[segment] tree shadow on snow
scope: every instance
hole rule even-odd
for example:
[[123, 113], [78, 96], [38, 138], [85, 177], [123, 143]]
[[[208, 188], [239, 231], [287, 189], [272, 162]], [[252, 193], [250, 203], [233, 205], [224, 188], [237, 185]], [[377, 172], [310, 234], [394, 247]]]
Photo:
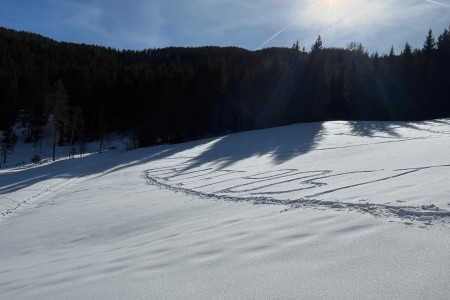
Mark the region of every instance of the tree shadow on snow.
[[207, 149], [197, 156], [191, 159], [183, 170], [184, 171], [200, 166], [206, 163], [213, 163], [221, 169], [223, 169], [238, 161], [246, 159], [255, 156], [255, 157], [267, 155], [271, 159], [274, 164], [281, 164], [297, 156], [305, 154], [314, 149], [322, 137], [322, 131], [323, 127], [322, 123], [316, 123], [300, 124], [281, 127], [237, 133], [219, 138]]
[[402, 127], [407, 127], [417, 129], [415, 126], [406, 122], [395, 122], [373, 121], [353, 121], [349, 122], [350, 128], [353, 135], [368, 137], [373, 137], [378, 135], [376, 134], [387, 134], [388, 137], [397, 138], [401, 137], [397, 130]]
[[[114, 151], [91, 155], [81, 158], [62, 160], [37, 167], [16, 171], [0, 172], [0, 195], [17, 191], [42, 181], [55, 178], [66, 179], [94, 175], [101, 176], [118, 171], [122, 169], [140, 165], [148, 162], [171, 157], [179, 153], [210, 143], [209, 147], [201, 153], [192, 152], [193, 157], [188, 158], [187, 165], [182, 171], [198, 167], [207, 163], [211, 163], [223, 169], [238, 161], [253, 157], [266, 156], [273, 163], [278, 165], [288, 161], [299, 155], [303, 155], [315, 149], [317, 145], [322, 139], [324, 134], [323, 123], [318, 123], [299, 124], [275, 128], [237, 133], [230, 135], [213, 139], [195, 141], [174, 145], [161, 145], [118, 154]], [[397, 138], [401, 135], [397, 130], [401, 128], [407, 128], [427, 131], [427, 127], [448, 126], [450, 121], [445, 119], [419, 122], [349, 122], [350, 134], [361, 136], [373, 137], [383, 133], [393, 138]], [[421, 125], [426, 125], [423, 129]]]
[[140, 149], [133, 151], [122, 153], [118, 153], [114, 151], [97, 154], [92, 154], [84, 157], [78, 158], [60, 160], [39, 166], [16, 171], [12, 170], [0, 173], [0, 195], [14, 192], [28, 187], [45, 180], [54, 179], [68, 179], [93, 175], [101, 176], [148, 162], [169, 157], [181, 151], [184, 151], [199, 144], [203, 144], [202, 140], [189, 143], [177, 145], [164, 145]]
[[404, 128], [411, 129], [419, 131], [429, 131], [428, 127], [437, 128], [442, 127], [446, 127], [450, 124], [450, 120], [444, 119], [439, 120], [413, 121], [410, 122], [406, 121], [356, 121], [348, 122], [350, 126], [351, 134], [359, 136], [374, 137], [378, 134], [386, 134], [390, 137], [395, 138], [400, 138], [401, 134], [397, 130]]

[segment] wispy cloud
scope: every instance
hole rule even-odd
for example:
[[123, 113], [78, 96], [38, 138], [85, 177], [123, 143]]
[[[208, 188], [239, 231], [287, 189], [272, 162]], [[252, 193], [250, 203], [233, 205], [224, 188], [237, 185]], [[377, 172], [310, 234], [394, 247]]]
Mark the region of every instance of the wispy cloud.
[[[59, 21], [60, 25], [68, 27], [75, 29], [82, 30], [99, 33], [105, 33], [105, 28], [101, 25], [100, 21], [103, 15], [103, 11], [101, 8], [94, 4], [89, 5], [80, 3], [68, 2], [62, 1], [56, 2], [55, 0], [55, 5], [61, 6], [58, 11], [59, 17]], [[54, 17], [58, 18], [57, 16]]]
[[442, 6], [449, 7], [450, 9], [450, 4], [443, 3], [436, 1], [429, 0], [425, 0], [425, 1], [435, 4]]
[[[274, 9], [276, 2], [269, 0], [262, 0], [257, 3], [251, 0], [210, 1], [200, 0], [190, 0], [188, 5], [180, 1], [178, 5], [174, 4], [175, 0], [169, 1], [173, 4], [164, 6], [163, 14], [169, 21], [165, 29], [177, 40], [186, 40], [186, 36], [190, 38], [187, 42], [191, 45], [203, 45], [207, 44], [222, 45], [244, 45], [248, 47], [254, 44], [255, 38], [266, 36], [265, 27], [275, 24], [283, 17], [282, 12], [278, 9]], [[286, 2], [286, 0], [281, 0], [281, 3]]]
[[300, 17], [300, 15], [288, 23], [274, 34], [271, 36], [260, 45], [256, 48], [257, 50], [262, 48], [269, 43], [278, 36], [284, 32], [294, 24]]
[[16, 1], [0, 0], [0, 22], [10, 27], [34, 31], [61, 40], [99, 44], [119, 48], [131, 48], [136, 49], [171, 46], [233, 45], [251, 49], [275, 46], [289, 46], [297, 39], [308, 48], [321, 33], [326, 46], [334, 46], [341, 47], [354, 40], [361, 42], [369, 49], [387, 51], [392, 43], [397, 49], [408, 40], [414, 46], [421, 46], [429, 27], [436, 32], [440, 32], [449, 25], [449, 17], [450, 0], [412, 0], [392, 1], [370, 0], [263, 0], [256, 1], [252, 0], [127, 0], [26, 0]]
[[54, 2], [53, 4], [57, 9], [53, 12], [58, 15], [57, 21], [52, 23], [59, 23], [59, 30], [78, 37], [92, 43], [102, 44], [118, 48], [139, 48], [154, 47], [166, 43], [167, 39], [163, 31], [164, 21], [161, 15], [158, 1], [135, 0], [130, 2], [120, 1], [93, 0], [91, 1], [69, 0], [62, 1], [50, 0]]

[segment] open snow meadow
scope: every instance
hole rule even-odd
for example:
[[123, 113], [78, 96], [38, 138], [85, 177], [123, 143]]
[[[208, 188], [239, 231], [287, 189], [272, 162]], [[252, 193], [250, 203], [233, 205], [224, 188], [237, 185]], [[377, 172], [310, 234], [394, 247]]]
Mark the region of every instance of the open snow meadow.
[[[128, 152], [119, 149], [72, 159], [62, 159], [37, 166], [28, 165], [0, 170], [0, 299], [450, 299], [450, 119], [420, 122], [330, 122], [303, 124], [246, 132], [174, 145], [162, 145]], [[10, 165], [15, 165], [14, 154], [10, 159]], [[27, 162], [33, 153], [27, 153]]]

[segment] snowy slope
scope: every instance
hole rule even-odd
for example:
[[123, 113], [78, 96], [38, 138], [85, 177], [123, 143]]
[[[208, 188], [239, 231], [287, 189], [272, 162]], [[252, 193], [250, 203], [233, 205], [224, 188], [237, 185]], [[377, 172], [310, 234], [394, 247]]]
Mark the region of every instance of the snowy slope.
[[112, 151], [79, 159], [63, 160], [33, 168], [0, 170], [0, 299], [7, 299], [262, 299], [362, 299], [449, 299], [450, 223], [450, 120], [435, 120], [426, 122], [334, 122], [303, 124], [242, 133], [184, 144], [159, 146], [130, 152]]

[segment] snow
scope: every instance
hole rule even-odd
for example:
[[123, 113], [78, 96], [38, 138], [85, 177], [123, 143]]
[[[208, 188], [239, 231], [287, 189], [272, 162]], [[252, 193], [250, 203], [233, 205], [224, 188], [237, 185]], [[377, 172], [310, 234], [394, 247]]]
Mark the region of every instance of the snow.
[[402, 299], [449, 299], [450, 235], [450, 160], [447, 153], [450, 146], [450, 119], [421, 122], [333, 122], [302, 124], [242, 133], [175, 145], [164, 145], [127, 152], [115, 151], [73, 159], [63, 159], [36, 167], [0, 169], [0, 299], [7, 299], [299, 299]]

